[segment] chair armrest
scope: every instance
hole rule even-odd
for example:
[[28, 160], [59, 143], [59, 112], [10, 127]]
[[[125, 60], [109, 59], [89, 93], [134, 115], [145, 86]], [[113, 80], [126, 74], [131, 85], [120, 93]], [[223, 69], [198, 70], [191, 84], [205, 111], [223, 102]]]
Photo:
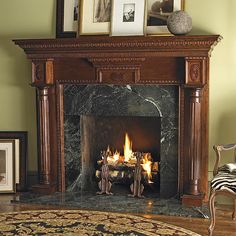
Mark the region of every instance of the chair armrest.
[[222, 151], [226, 151], [234, 149], [234, 161], [236, 161], [236, 143], [232, 143], [234, 144], [226, 144], [218, 145], [214, 145], [213, 148], [216, 153], [216, 159], [213, 172], [213, 176], [215, 176], [218, 172], [219, 165], [221, 158], [221, 153]]
[[230, 150], [231, 150], [236, 148], [236, 143], [232, 143], [234, 144], [228, 144], [216, 145], [216, 147], [218, 147], [222, 150], [220, 151], [227, 150], [225, 151]]

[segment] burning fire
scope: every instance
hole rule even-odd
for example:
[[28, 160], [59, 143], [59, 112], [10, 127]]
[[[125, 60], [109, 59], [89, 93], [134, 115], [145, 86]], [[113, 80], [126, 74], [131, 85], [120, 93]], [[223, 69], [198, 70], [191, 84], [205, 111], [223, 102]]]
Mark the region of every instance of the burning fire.
[[120, 153], [116, 150], [113, 156], [113, 157], [116, 163], [118, 161], [120, 157]]
[[150, 180], [152, 176], [152, 164], [151, 157], [150, 153], [144, 153], [143, 159], [143, 163], [141, 164], [143, 168], [147, 173], [149, 181], [150, 181]]
[[[121, 155], [119, 151], [116, 150], [114, 153], [111, 151], [109, 145], [108, 147], [106, 151], [106, 152], [108, 155], [107, 160], [109, 165], [117, 165], [118, 163], [122, 163], [127, 165], [134, 166], [137, 162], [135, 155], [132, 149], [132, 142], [129, 137], [128, 133], [125, 133], [124, 155], [124, 156]], [[150, 153], [143, 153], [142, 164], [141, 164], [143, 169], [147, 174], [149, 182], [151, 182], [150, 180], [152, 177], [152, 164], [153, 164], [151, 160], [152, 160], [151, 155]]]
[[128, 134], [126, 132], [125, 137], [125, 141], [124, 150], [124, 154], [125, 162], [129, 162], [129, 161], [133, 156], [132, 146], [132, 142], [129, 138]]

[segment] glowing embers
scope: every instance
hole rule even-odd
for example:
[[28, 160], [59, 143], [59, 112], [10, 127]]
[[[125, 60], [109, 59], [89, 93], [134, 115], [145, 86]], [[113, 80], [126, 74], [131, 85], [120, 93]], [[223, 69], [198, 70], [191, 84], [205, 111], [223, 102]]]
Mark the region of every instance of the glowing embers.
[[123, 153], [123, 156], [118, 150], [112, 151], [108, 145], [107, 151], [101, 151], [101, 158], [98, 162], [98, 169], [96, 172], [96, 176], [99, 180], [99, 186], [100, 192], [97, 194], [112, 194], [111, 189], [113, 183], [119, 183], [130, 184], [130, 189], [133, 197], [141, 197], [144, 189], [145, 185], [153, 183], [152, 179], [158, 178], [158, 163], [152, 161], [151, 153], [145, 153], [138, 151], [133, 152], [132, 147], [132, 142], [129, 137], [127, 133], [125, 133], [125, 141]]

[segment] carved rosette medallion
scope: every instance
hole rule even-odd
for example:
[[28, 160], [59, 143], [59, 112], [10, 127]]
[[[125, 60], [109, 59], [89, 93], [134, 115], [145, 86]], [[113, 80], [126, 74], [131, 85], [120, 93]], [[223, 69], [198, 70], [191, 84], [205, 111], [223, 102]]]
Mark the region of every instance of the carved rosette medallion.
[[41, 81], [44, 81], [45, 77], [45, 64], [38, 61], [34, 61], [36, 62], [33, 62], [33, 73], [34, 71], [33, 76], [34, 74], [33, 80], [33, 84], [34, 82], [37, 83]]
[[197, 58], [193, 57], [195, 58], [186, 58], [186, 79], [185, 77], [186, 84], [187, 86], [196, 87], [202, 87], [205, 85], [206, 81], [206, 79], [205, 79], [207, 71], [206, 72], [207, 65], [207, 61], [205, 57], [201, 57]]
[[46, 60], [40, 59], [36, 60], [33, 60], [32, 63], [33, 76], [32, 79], [32, 85], [36, 86], [37, 87], [45, 87], [49, 85], [52, 85], [54, 80], [53, 77], [53, 60], [51, 59]]
[[190, 78], [193, 82], [196, 81], [200, 81], [200, 65], [198, 64], [192, 64], [190, 68]]

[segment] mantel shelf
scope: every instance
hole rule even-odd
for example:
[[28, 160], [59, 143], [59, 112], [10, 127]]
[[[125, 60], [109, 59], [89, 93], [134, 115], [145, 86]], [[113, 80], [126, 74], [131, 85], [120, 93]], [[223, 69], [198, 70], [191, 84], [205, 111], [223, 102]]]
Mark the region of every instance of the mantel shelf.
[[208, 56], [213, 48], [222, 38], [220, 35], [193, 35], [189, 36], [158, 36], [156, 37], [152, 36], [143, 37], [145, 36], [125, 37], [93, 36], [80, 36], [79, 38], [51, 39], [38, 39], [12, 40], [23, 49], [30, 59], [37, 58], [45, 58], [49, 57], [53, 58], [64, 57], [89, 57], [90, 55], [94, 55], [98, 57], [113, 54], [123, 54], [125, 55], [130, 54], [152, 56], [184, 57], [187, 56]]

